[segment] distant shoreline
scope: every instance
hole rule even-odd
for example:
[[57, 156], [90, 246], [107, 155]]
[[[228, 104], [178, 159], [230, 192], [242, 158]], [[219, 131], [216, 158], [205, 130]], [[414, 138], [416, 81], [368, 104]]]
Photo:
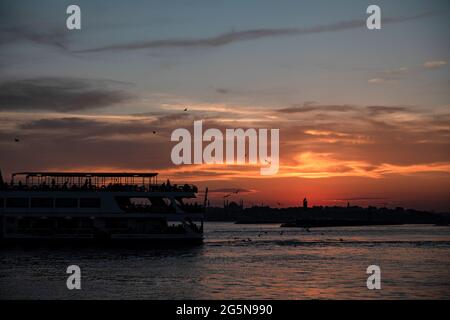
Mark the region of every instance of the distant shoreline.
[[305, 228], [324, 227], [355, 226], [386, 225], [421, 224], [444, 225], [449, 225], [450, 221], [450, 213], [438, 213], [398, 207], [394, 209], [386, 208], [379, 208], [370, 206], [366, 208], [355, 206], [340, 207], [336, 206], [330, 207], [309, 207], [273, 208], [266, 206], [256, 206], [248, 208], [233, 203], [222, 208], [214, 207], [207, 208], [206, 213], [206, 221], [229, 221], [238, 224], [264, 224], [277, 223], [284, 227], [301, 227]]

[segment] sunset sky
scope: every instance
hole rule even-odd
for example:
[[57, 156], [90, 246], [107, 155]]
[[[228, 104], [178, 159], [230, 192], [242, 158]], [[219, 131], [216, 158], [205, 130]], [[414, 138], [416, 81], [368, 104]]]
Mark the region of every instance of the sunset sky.
[[[450, 211], [450, 98], [449, 47], [450, 1], [276, 1], [260, 0], [118, 1], [22, 1], [2, 0], [0, 5], [0, 167], [4, 176], [16, 171], [49, 170], [76, 171], [154, 171], [176, 183], [191, 182], [210, 189], [213, 204], [221, 204], [224, 195], [236, 189], [242, 190], [228, 199], [244, 200], [246, 205], [264, 203], [273, 206], [299, 205], [305, 195], [312, 205], [369, 205]], [[173, 165], [169, 156], [175, 143], [170, 141], [171, 132], [177, 128], [193, 129], [193, 120], [204, 120], [205, 128], [280, 128], [280, 171], [276, 176], [261, 177], [258, 165]], [[382, 30], [369, 31], [365, 25], [366, 9], [369, 4], [378, 4], [382, 11]], [[66, 7], [78, 3], [82, 13], [82, 30], [66, 30]]]

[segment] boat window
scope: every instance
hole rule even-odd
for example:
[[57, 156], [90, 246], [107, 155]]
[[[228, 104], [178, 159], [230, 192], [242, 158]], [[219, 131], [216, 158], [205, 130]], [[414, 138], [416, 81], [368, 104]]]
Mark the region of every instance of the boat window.
[[53, 198], [31, 198], [31, 207], [34, 208], [53, 208]]
[[105, 225], [107, 228], [118, 229], [127, 229], [128, 227], [126, 221], [117, 219], [106, 219], [105, 221]]
[[138, 198], [116, 197], [116, 201], [121, 209], [127, 212], [140, 213], [169, 213], [175, 210], [172, 206], [169, 198], [155, 197], [148, 197], [146, 198], [142, 197]]
[[58, 227], [64, 229], [69, 229], [78, 228], [79, 226], [78, 220], [76, 219], [62, 219], [58, 221]]
[[151, 203], [149, 199], [147, 198], [129, 198], [130, 203], [136, 206], [151, 206]]
[[18, 224], [17, 224], [19, 229], [21, 229], [30, 228], [31, 226], [31, 220], [29, 219], [18, 219]]
[[198, 203], [196, 198], [192, 199], [187, 199], [184, 202], [182, 198], [175, 198], [177, 207], [178, 207], [184, 211], [190, 213], [199, 213], [203, 211], [205, 209], [199, 204]]
[[172, 204], [171, 200], [168, 198], [164, 198], [161, 200], [163, 200], [166, 206], [170, 207]]
[[92, 228], [94, 226], [94, 222], [93, 220], [88, 218], [85, 218], [80, 220], [81, 224], [81, 227], [84, 228]]
[[174, 210], [174, 208], [172, 206], [171, 201], [169, 198], [155, 197], [149, 197], [150, 203], [151, 201], [153, 211], [158, 212], [167, 212], [165, 213], [173, 212]]
[[56, 198], [55, 201], [55, 207], [60, 208], [74, 208], [78, 207], [78, 199], [76, 198]]
[[100, 208], [101, 206], [101, 199], [99, 198], [81, 198], [80, 201], [80, 208]]
[[32, 229], [33, 228], [40, 229], [38, 228], [46, 229], [54, 227], [54, 223], [53, 219], [36, 219], [33, 223]]
[[7, 198], [6, 201], [6, 206], [10, 208], [27, 208], [29, 205], [29, 199], [27, 198]]

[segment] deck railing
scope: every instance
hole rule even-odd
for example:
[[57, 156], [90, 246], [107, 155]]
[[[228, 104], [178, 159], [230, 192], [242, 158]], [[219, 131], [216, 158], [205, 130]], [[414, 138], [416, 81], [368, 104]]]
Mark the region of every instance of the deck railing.
[[5, 191], [85, 191], [102, 192], [106, 191], [117, 192], [190, 192], [197, 193], [198, 189], [195, 185], [189, 184], [178, 185], [176, 184], [151, 184], [147, 185], [129, 184], [115, 184], [111, 183], [104, 185], [93, 185], [88, 183], [80, 185], [78, 184], [74, 184], [70, 185], [65, 183], [63, 184], [30, 184], [19, 182], [15, 183], [4, 183], [0, 184], [0, 190]]

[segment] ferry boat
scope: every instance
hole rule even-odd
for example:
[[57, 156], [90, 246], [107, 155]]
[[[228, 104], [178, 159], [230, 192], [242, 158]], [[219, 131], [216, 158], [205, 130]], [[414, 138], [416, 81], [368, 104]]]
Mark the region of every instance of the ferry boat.
[[180, 241], [184, 243], [201, 243], [203, 239], [203, 220], [207, 194], [206, 188], [204, 206], [192, 202], [198, 191], [196, 186], [187, 184], [181, 185], [171, 184], [168, 179], [166, 183], [158, 184], [157, 173], [124, 173], [50, 172], [21, 172], [12, 174], [11, 183], [6, 183], [0, 174], [0, 242], [11, 242], [45, 240], [55, 242], [65, 240], [116, 241]]

